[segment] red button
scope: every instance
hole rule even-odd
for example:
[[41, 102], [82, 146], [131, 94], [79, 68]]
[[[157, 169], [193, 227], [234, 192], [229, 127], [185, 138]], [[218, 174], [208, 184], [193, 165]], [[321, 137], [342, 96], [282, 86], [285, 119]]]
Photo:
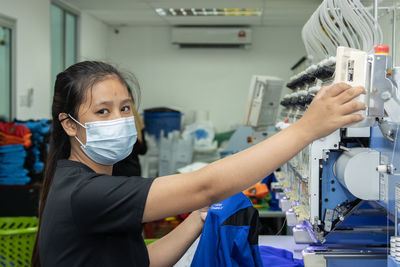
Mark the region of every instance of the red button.
[[250, 143], [253, 141], [253, 138], [250, 136], [247, 137], [247, 142]]
[[244, 30], [240, 30], [238, 33], [238, 37], [241, 38], [247, 37], [246, 36], [246, 32]]
[[376, 45], [374, 49], [376, 54], [389, 54], [389, 46], [385, 45]]

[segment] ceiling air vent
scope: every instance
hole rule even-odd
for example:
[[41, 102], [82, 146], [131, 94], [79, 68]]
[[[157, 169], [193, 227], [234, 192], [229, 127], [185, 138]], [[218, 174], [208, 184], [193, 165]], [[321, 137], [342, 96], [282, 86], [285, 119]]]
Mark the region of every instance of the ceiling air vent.
[[172, 44], [176, 44], [183, 48], [189, 48], [187, 47], [196, 48], [205, 48], [209, 47], [214, 48], [236, 48], [245, 47], [251, 45], [251, 29], [247, 27], [173, 27], [171, 31], [171, 40]]

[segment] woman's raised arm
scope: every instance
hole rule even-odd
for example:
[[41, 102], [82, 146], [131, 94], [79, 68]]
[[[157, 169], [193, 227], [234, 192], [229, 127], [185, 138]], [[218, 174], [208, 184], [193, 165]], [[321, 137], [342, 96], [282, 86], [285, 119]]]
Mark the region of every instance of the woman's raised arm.
[[218, 202], [247, 188], [265, 177], [293, 157], [313, 140], [326, 136], [335, 130], [348, 124], [362, 120], [363, 116], [353, 113], [366, 108], [362, 102], [350, 101], [366, 91], [361, 87], [351, 87], [342, 83], [322, 88], [316, 96], [303, 117], [289, 127], [262, 142], [236, 154], [217, 161], [197, 171], [190, 173], [172, 175], [158, 178], [153, 183], [148, 194], [142, 222], [146, 222], [190, 211]]

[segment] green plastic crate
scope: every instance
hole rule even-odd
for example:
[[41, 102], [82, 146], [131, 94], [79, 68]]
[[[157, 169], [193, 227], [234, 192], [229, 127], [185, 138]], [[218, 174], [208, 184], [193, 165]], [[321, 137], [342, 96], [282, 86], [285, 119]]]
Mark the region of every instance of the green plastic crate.
[[144, 239], [145, 243], [146, 246], [158, 240], [159, 239]]
[[0, 217], [0, 267], [11, 267], [30, 266], [31, 259], [36, 236], [38, 227], [38, 218], [34, 217]]

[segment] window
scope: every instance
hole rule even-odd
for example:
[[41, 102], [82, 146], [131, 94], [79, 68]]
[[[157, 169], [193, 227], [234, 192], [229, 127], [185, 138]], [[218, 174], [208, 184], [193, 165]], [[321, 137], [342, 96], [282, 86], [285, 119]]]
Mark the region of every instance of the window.
[[14, 39], [15, 31], [14, 33], [15, 23], [13, 20], [5, 18], [0, 16], [0, 119], [8, 120], [12, 120], [15, 116], [14, 111], [14, 92], [13, 88], [15, 83], [14, 82], [14, 70], [13, 72], [14, 64]]
[[77, 57], [77, 24], [78, 16], [67, 8], [62, 7], [62, 6], [52, 2], [51, 7], [51, 67], [52, 85], [54, 85], [56, 75], [71, 65], [76, 63]]

